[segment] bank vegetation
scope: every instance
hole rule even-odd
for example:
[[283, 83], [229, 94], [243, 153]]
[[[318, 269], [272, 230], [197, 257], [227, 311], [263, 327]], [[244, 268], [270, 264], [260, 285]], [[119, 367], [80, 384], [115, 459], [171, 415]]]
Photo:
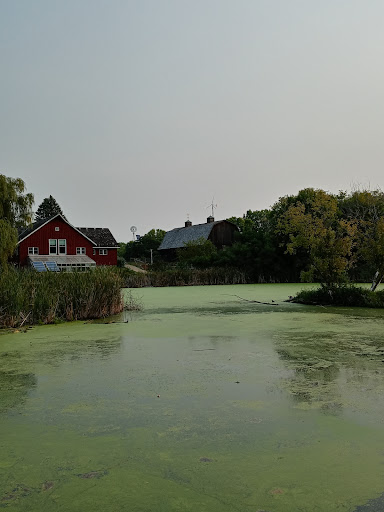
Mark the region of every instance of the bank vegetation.
[[[125, 306], [121, 289], [124, 284], [122, 277], [114, 268], [98, 267], [88, 272], [58, 273], [38, 273], [32, 270], [16, 270], [9, 268], [0, 272], [0, 328], [19, 328], [27, 325], [40, 324], [48, 324], [65, 321], [105, 318], [122, 312]], [[135, 308], [132, 299], [129, 307]]]

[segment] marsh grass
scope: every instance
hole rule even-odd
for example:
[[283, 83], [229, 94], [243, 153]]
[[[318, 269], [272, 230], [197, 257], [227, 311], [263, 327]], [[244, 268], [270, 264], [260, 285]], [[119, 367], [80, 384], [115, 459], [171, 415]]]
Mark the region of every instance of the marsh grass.
[[375, 308], [384, 308], [384, 291], [378, 291], [372, 292], [367, 288], [351, 285], [344, 285], [331, 290], [331, 291], [325, 288], [320, 288], [313, 290], [302, 290], [294, 297], [293, 302], [312, 305], [328, 305], [354, 307]]
[[234, 268], [222, 268], [195, 269], [178, 269], [178, 268], [161, 271], [153, 271], [145, 274], [141, 273], [128, 274], [124, 276], [125, 286], [129, 288], [151, 287], [184, 286], [217, 285], [242, 284], [246, 284], [250, 282], [244, 272]]
[[[61, 321], [69, 321], [87, 319], [104, 318], [122, 312], [125, 306], [121, 291], [123, 283], [121, 275], [114, 268], [98, 267], [88, 272], [58, 273], [40, 273], [30, 270], [11, 270], [0, 273], [0, 327], [15, 328], [35, 324], [49, 324]], [[133, 300], [131, 304], [125, 305], [128, 309], [134, 306]]]

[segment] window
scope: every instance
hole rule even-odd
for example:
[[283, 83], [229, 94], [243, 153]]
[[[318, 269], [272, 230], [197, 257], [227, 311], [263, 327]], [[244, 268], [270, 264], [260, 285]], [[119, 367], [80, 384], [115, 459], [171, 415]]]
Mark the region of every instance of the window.
[[60, 239], [58, 240], [59, 250], [59, 254], [66, 254], [67, 250], [66, 249], [66, 239]]
[[86, 248], [84, 247], [77, 247], [76, 250], [76, 254], [80, 255], [81, 254], [86, 254]]
[[55, 239], [50, 239], [49, 242], [49, 254], [57, 254], [57, 240]]
[[35, 254], [39, 254], [39, 248], [37, 247], [28, 247], [28, 254], [31, 255]]
[[108, 254], [108, 250], [106, 249], [99, 249], [99, 254], [102, 255], [106, 255]]
[[59, 227], [55, 227], [55, 231], [57, 232], [61, 230], [60, 229]]
[[49, 254], [67, 254], [66, 239], [57, 239], [59, 240], [54, 239], [50, 239], [49, 242]]
[[94, 247], [93, 251], [93, 255], [96, 255], [96, 250]]

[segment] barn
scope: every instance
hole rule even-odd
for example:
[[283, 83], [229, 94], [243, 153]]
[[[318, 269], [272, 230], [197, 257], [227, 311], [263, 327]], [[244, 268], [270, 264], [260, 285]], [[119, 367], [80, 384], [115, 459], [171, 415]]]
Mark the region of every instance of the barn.
[[40, 271], [48, 270], [65, 271], [76, 269], [82, 270], [99, 265], [117, 265], [117, 254], [118, 244], [108, 228], [95, 228], [75, 227], [68, 222], [62, 215], [58, 214], [51, 218], [39, 221], [19, 231], [16, 259], [18, 265], [22, 267], [29, 265]]
[[215, 221], [214, 216], [209, 216], [206, 223], [202, 224], [193, 225], [191, 221], [186, 221], [184, 227], [174, 228], [166, 233], [162, 242], [158, 249], [164, 258], [170, 260], [175, 259], [177, 249], [184, 248], [186, 243], [196, 241], [200, 239], [210, 240], [219, 250], [232, 245], [234, 242], [235, 234], [238, 230], [237, 226], [231, 222], [226, 220]]

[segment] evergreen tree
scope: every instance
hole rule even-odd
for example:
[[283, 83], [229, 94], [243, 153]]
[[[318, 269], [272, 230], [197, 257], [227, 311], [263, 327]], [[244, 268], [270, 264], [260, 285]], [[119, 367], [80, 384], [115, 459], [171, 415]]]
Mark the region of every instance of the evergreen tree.
[[45, 220], [50, 218], [58, 214], [62, 215], [65, 218], [61, 209], [59, 205], [52, 195], [48, 196], [50, 197], [44, 199], [42, 203], [39, 206], [35, 214], [35, 221]]

